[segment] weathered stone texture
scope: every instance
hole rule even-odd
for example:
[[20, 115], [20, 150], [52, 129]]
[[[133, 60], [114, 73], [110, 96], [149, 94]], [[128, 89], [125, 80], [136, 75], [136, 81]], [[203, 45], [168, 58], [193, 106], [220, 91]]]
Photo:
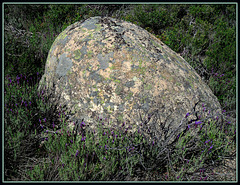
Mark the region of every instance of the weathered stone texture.
[[[172, 129], [178, 126], [187, 112], [190, 112], [195, 103], [200, 100], [204, 102], [211, 111], [220, 111], [220, 104], [208, 86], [202, 81], [200, 77], [190, 65], [180, 56], [147, 31], [131, 23], [110, 18], [93, 17], [86, 20], [82, 23], [78, 22], [66, 28], [57, 38], [50, 49], [45, 68], [45, 72], [40, 83], [39, 90], [43, 87], [41, 84], [46, 84], [47, 89], [54, 88], [57, 94], [61, 96], [59, 103], [67, 105], [69, 111], [75, 111], [73, 118], [81, 120], [84, 118], [85, 123], [94, 126], [96, 117], [101, 117], [105, 118], [113, 124], [118, 124], [125, 121], [127, 125], [132, 125], [133, 129], [143, 121], [144, 117], [149, 116], [146, 122], [155, 124], [156, 129], [160, 129], [163, 124], [165, 128]], [[195, 110], [201, 110], [200, 104]]]

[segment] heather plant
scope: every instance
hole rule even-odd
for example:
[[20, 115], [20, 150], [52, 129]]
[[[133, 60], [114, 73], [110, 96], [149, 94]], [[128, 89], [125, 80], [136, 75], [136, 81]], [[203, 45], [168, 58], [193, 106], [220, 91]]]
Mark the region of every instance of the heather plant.
[[[31, 87], [30, 81], [21, 83], [24, 85], [19, 85], [18, 81], [22, 79], [21, 77], [13, 80], [7, 76], [6, 80], [5, 95], [6, 99], [5, 108], [5, 130], [5, 162], [6, 176], [15, 176], [17, 179], [17, 173], [21, 180], [38, 180], [42, 181], [51, 180], [70, 180], [74, 181], [85, 180], [123, 180], [129, 176], [138, 176], [139, 171], [143, 171], [145, 175], [148, 173], [159, 172], [158, 176], [150, 180], [172, 180], [176, 181], [185, 180], [215, 180], [214, 175], [209, 175], [203, 174], [203, 170], [210, 170], [208, 166], [211, 161], [221, 161], [223, 157], [228, 155], [235, 147], [234, 143], [236, 131], [234, 124], [229, 122], [225, 111], [218, 115], [210, 115], [197, 121], [188, 122], [179, 126], [184, 129], [175, 142], [170, 144], [165, 141], [159, 141], [157, 136], [159, 136], [160, 132], [155, 137], [149, 138], [144, 131], [148, 131], [148, 126], [144, 124], [140, 125], [135, 133], [128, 132], [128, 127], [123, 123], [117, 127], [108, 127], [108, 120], [103, 118], [96, 120], [97, 129], [91, 131], [82, 119], [79, 124], [76, 120], [76, 129], [72, 130], [68, 129], [67, 115], [63, 105], [61, 110], [57, 109], [54, 103], [49, 104], [50, 96], [44, 97], [45, 91], [37, 92], [37, 85]], [[189, 116], [196, 113], [194, 109], [186, 115], [183, 120]], [[203, 104], [202, 111], [209, 111]], [[197, 131], [195, 136], [191, 134], [193, 130]], [[223, 121], [219, 122], [221, 116]], [[27, 80], [24, 76], [22, 80]], [[29, 157], [33, 161], [28, 161]], [[21, 173], [16, 172], [20, 169]], [[198, 174], [201, 169], [201, 175]]]
[[[100, 5], [8, 5], [5, 9], [4, 44], [4, 179], [10, 181], [24, 180], [29, 181], [70, 181], [89, 180], [93, 181], [102, 180], [125, 180], [130, 179], [164, 181], [212, 181], [219, 180], [219, 176], [212, 169], [222, 165], [222, 161], [227, 157], [234, 157], [236, 142], [236, 124], [233, 118], [236, 116], [236, 110], [235, 27], [235, 6], [193, 5], [150, 5], [114, 5], [110, 6]], [[53, 94], [47, 94], [46, 89], [37, 92], [38, 83], [43, 73], [45, 63], [49, 49], [57, 35], [69, 25], [73, 23], [97, 15], [108, 15], [134, 22], [151, 32], [177, 52], [181, 52], [183, 57], [193, 66], [209, 85], [221, 103], [223, 111], [217, 115], [210, 114], [193, 121], [186, 121], [189, 116], [197, 113], [194, 109], [179, 121], [179, 128], [168, 133], [173, 139], [178, 130], [182, 131], [171, 144], [166, 140], [160, 140], [161, 132], [154, 125], [148, 125], [148, 115], [142, 115], [142, 124], [138, 125], [134, 133], [130, 129], [124, 122], [119, 125], [109, 126], [108, 120], [104, 118], [97, 118], [96, 123], [96, 129], [92, 131], [84, 120], [74, 121], [76, 129], [72, 130], [68, 127], [69, 121], [69, 114], [66, 110], [66, 105], [62, 105], [59, 110], [57, 99], [53, 102]], [[149, 128], [155, 128], [156, 133], [148, 133]], [[210, 111], [203, 104], [202, 111]]]

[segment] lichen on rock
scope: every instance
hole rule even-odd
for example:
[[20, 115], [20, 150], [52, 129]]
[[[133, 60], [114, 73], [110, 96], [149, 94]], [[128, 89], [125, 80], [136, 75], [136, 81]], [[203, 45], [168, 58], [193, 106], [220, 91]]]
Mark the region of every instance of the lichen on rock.
[[[192, 108], [199, 101], [204, 102], [213, 113], [221, 110], [220, 104], [208, 86], [204, 83], [196, 72], [186, 61], [158, 39], [145, 30], [131, 23], [107, 17], [93, 17], [82, 22], [78, 22], [66, 28], [57, 38], [50, 49], [45, 68], [45, 73], [40, 81], [39, 88], [41, 90], [45, 84], [49, 91], [55, 90], [60, 97], [59, 104], [66, 104], [69, 111], [75, 112], [72, 120], [83, 120], [93, 128], [96, 123], [97, 117], [101, 116], [107, 119], [110, 125], [118, 125], [124, 122], [129, 126], [131, 124], [133, 132], [145, 120], [146, 124], [154, 124], [156, 129], [164, 129], [172, 130], [178, 127], [182, 119]], [[169, 136], [163, 135], [157, 139], [161, 140], [165, 139]], [[197, 105], [196, 111], [201, 110], [201, 105]], [[185, 122], [189, 121], [194, 118], [190, 116]]]

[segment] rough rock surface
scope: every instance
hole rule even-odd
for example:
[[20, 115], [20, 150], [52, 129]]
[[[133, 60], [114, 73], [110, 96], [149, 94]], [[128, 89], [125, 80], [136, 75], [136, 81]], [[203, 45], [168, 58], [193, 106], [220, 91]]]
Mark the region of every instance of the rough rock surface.
[[[81, 120], [93, 127], [98, 117], [106, 118], [107, 122], [116, 125], [125, 122], [127, 126], [131, 125], [133, 130], [136, 130], [138, 125], [142, 123], [154, 125], [153, 133], [156, 130], [170, 130], [178, 127], [181, 121], [187, 113], [192, 111], [193, 106], [200, 100], [202, 103], [196, 106], [196, 111], [202, 111], [202, 104], [203, 103], [213, 112], [220, 111], [221, 108], [219, 102], [210, 89], [201, 79], [194, 69], [180, 56], [147, 31], [131, 23], [106, 17], [93, 17], [81, 22], [76, 22], [65, 29], [57, 38], [50, 49], [45, 68], [45, 73], [41, 79], [39, 89], [43, 89], [44, 84], [49, 91], [56, 90], [56, 95], [60, 95], [60, 100], [59, 104], [66, 104], [68, 109], [73, 115], [72, 120]], [[190, 115], [188, 120], [194, 119], [194, 115]], [[206, 110], [203, 114], [207, 114]]]

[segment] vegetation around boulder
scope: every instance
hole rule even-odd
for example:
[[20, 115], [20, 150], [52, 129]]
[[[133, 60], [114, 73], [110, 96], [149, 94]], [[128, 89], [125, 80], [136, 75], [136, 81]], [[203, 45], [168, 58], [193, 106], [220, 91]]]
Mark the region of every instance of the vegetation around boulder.
[[[5, 4], [3, 5], [4, 15], [4, 151], [4, 181], [23, 181], [102, 180], [137, 180], [172, 181], [197, 181], [236, 180], [236, 169], [231, 173], [230, 166], [227, 172], [217, 172], [228, 158], [234, 160], [236, 153], [236, 16], [236, 4], [157, 4], [140, 5], [130, 4], [75, 4]], [[149, 142], [138, 130], [130, 136], [123, 128], [103, 130], [106, 119], [99, 117], [96, 121], [99, 126], [98, 142], [95, 146], [94, 134], [84, 133], [85, 123], [81, 121], [75, 124], [83, 135], [78, 140], [75, 132], [66, 129], [67, 121], [66, 107], [62, 106], [60, 111], [54, 103], [49, 104], [50, 95], [42, 96], [46, 91], [37, 92], [37, 87], [44, 72], [49, 50], [57, 36], [70, 25], [78, 21], [82, 21], [95, 16], [107, 16], [131, 22], [141, 27], [154, 35], [173, 50], [178, 53], [191, 65], [210, 88], [220, 103], [222, 108], [221, 115], [223, 119], [213, 116], [207, 119], [201, 119], [188, 125], [184, 132], [180, 134], [174, 145], [164, 147], [154, 142]], [[199, 129], [199, 137], [190, 137], [191, 129]], [[193, 106], [192, 111], [187, 113], [185, 117], [197, 113]], [[202, 104], [202, 111], [206, 110], [206, 106]], [[93, 56], [90, 51], [89, 57]], [[143, 129], [148, 129], [143, 125]]]

